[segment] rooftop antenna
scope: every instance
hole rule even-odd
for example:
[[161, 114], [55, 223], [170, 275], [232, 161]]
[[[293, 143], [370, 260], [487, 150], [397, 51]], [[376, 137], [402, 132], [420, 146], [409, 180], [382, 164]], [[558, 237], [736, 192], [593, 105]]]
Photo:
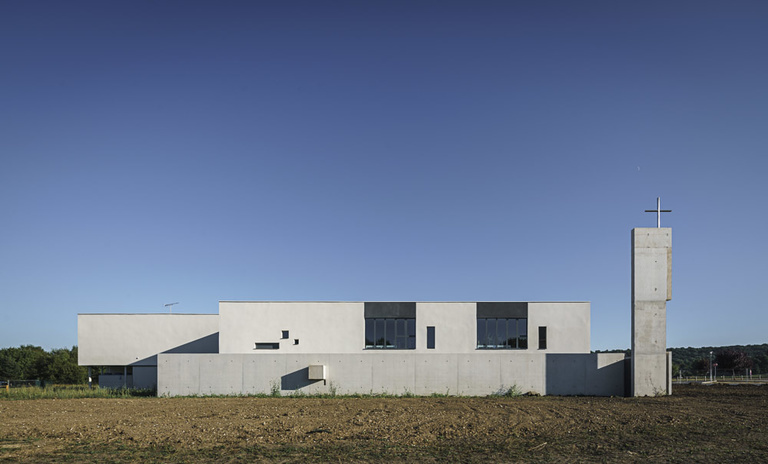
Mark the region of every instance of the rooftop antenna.
[[168, 307], [169, 311], [169, 313], [172, 313], [172, 306], [180, 303], [178, 302], [173, 302], [175, 303], [170, 303], [163, 305], [166, 307]]
[[653, 212], [657, 213], [657, 228], [660, 228], [660, 223], [661, 213], [668, 212], [672, 212], [672, 210], [662, 210], [660, 204], [660, 197], [657, 197], [657, 208], [654, 210], [645, 210], [645, 212]]

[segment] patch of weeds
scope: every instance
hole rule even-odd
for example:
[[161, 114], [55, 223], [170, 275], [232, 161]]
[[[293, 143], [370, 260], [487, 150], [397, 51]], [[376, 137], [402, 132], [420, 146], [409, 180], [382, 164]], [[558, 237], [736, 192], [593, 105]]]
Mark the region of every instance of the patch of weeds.
[[429, 397], [434, 398], [445, 398], [450, 396], [449, 389], [447, 389], [445, 393], [440, 393], [434, 392], [429, 395]]
[[270, 392], [270, 396], [273, 397], [279, 397], [281, 396], [281, 392], [279, 383], [276, 380], [271, 382]]
[[524, 394], [520, 388], [515, 384], [505, 389], [503, 385], [496, 393], [490, 396], [498, 396], [510, 398], [514, 398], [522, 396]]

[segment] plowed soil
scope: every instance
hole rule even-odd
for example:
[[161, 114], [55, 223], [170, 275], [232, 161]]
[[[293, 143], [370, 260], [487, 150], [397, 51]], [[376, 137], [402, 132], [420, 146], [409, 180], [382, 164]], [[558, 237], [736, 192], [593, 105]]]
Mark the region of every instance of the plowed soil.
[[768, 462], [768, 386], [694, 386], [677, 386], [673, 396], [646, 398], [553, 397], [423, 398], [171, 398], [93, 399], [0, 401], [0, 462], [118, 462], [139, 461], [186, 462], [303, 462], [308, 461], [418, 462], [503, 462]]

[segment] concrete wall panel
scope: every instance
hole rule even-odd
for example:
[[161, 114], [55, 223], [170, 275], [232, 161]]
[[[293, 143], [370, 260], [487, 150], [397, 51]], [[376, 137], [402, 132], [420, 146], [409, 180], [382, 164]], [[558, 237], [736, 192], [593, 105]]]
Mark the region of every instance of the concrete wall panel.
[[588, 353], [590, 349], [590, 302], [531, 302], [529, 306], [528, 335], [529, 341], [528, 350], [538, 350], [539, 345], [538, 332], [538, 327], [547, 326], [547, 350], [540, 350], [549, 353]]
[[[358, 352], [364, 350], [364, 303], [360, 302], [235, 302], [221, 301], [219, 307], [220, 319], [220, 353], [253, 353], [255, 343], [279, 343], [279, 352], [289, 354], [326, 353], [343, 353]], [[282, 338], [282, 331], [289, 331], [287, 340]], [[299, 343], [293, 344], [297, 338]]]
[[637, 228], [632, 230], [632, 329], [631, 392], [633, 396], [650, 396], [671, 392], [671, 386], [667, 380], [666, 339], [666, 302], [671, 296], [671, 228]]
[[[213, 337], [218, 331], [219, 316], [214, 314], [78, 314], [78, 364], [92, 366], [156, 365], [156, 354], [188, 345], [192, 347], [187, 353], [214, 352], [218, 351], [218, 337]], [[201, 344], [201, 338], [206, 342]]]

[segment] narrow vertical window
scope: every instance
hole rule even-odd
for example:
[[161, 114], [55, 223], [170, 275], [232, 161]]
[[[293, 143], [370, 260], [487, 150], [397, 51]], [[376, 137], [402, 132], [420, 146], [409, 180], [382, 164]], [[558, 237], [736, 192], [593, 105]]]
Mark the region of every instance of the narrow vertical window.
[[375, 319], [375, 348], [382, 349], [386, 348], [385, 331], [385, 319]]
[[402, 319], [396, 319], [396, 345], [397, 349], [407, 349], [407, 341], [406, 320], [401, 318]]
[[385, 337], [385, 348], [390, 349], [396, 347], [395, 340], [396, 330], [395, 332], [396, 323], [396, 319], [385, 319], [386, 328]]
[[518, 333], [517, 329], [518, 323], [518, 319], [507, 319], [507, 347], [513, 349], [518, 348]]
[[375, 334], [374, 329], [375, 319], [365, 319], [365, 348], [370, 349], [374, 348], [375, 340]]
[[487, 339], [486, 344], [487, 348], [491, 348], [493, 349], [497, 348], [496, 343], [496, 319], [490, 318], [487, 321]]
[[507, 321], [504, 319], [497, 319], [497, 334], [496, 339], [497, 347], [502, 349], [507, 348]]
[[427, 329], [427, 348], [430, 349], [435, 349], [435, 327], [433, 326], [428, 326]]
[[477, 348], [486, 348], [486, 318], [477, 318]]
[[540, 326], [539, 329], [539, 349], [546, 349], [547, 347], [547, 327], [545, 326]]

